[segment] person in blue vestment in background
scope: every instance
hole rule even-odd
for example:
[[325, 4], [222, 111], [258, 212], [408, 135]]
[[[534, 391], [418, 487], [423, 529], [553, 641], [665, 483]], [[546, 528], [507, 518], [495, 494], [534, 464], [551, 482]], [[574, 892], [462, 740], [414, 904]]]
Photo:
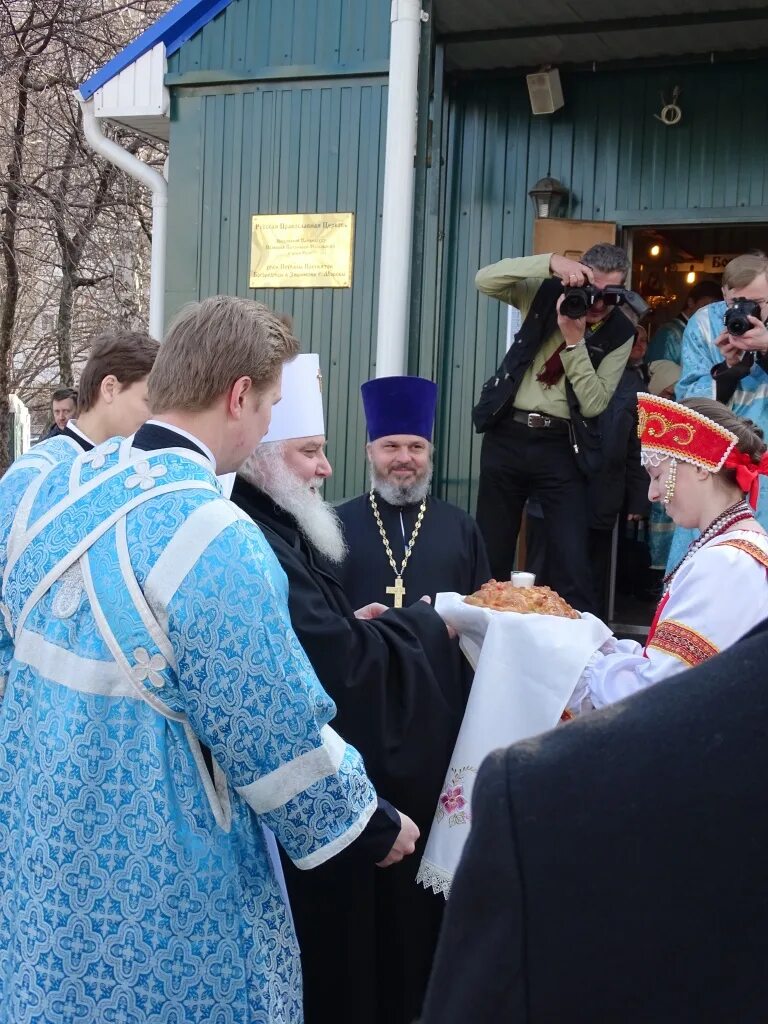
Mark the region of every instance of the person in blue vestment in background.
[[[749, 420], [761, 430], [768, 431], [768, 283], [768, 257], [763, 253], [750, 253], [735, 258], [727, 264], [722, 277], [723, 301], [707, 305], [692, 316], [683, 335], [681, 376], [675, 390], [676, 400], [701, 397], [714, 398], [723, 403], [735, 414]], [[696, 535], [695, 531], [677, 528], [674, 534], [667, 564], [668, 571], [676, 565]], [[745, 313], [747, 332], [737, 334], [734, 325], [726, 328], [725, 319], [729, 310], [736, 311], [748, 301], [751, 313]], [[768, 528], [768, 484], [762, 480], [756, 516], [763, 527]]]
[[696, 284], [689, 292], [682, 310], [671, 320], [663, 324], [654, 332], [648, 347], [647, 356], [648, 363], [660, 360], [668, 360], [680, 365], [682, 357], [682, 344], [684, 332], [689, 321], [696, 312], [711, 303], [719, 301], [722, 297], [720, 287], [715, 281], [707, 279]]

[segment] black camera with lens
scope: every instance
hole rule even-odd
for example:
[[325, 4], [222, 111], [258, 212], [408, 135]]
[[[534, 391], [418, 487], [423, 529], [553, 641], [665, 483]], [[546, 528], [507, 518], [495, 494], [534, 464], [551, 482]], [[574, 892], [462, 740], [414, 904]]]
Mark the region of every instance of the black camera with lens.
[[584, 317], [588, 311], [597, 301], [602, 300], [606, 306], [617, 306], [625, 303], [638, 318], [643, 316], [650, 308], [643, 298], [637, 293], [626, 289], [622, 286], [608, 286], [602, 289], [590, 284], [582, 286], [565, 287], [563, 300], [560, 306], [560, 313], [570, 319], [578, 319]]
[[743, 297], [734, 299], [731, 305], [724, 314], [724, 328], [730, 336], [741, 337], [755, 326], [749, 320], [750, 316], [762, 321], [760, 303]]
[[560, 313], [570, 319], [578, 319], [584, 316], [600, 295], [600, 290], [590, 284], [582, 286], [565, 287], [563, 300], [560, 306]]

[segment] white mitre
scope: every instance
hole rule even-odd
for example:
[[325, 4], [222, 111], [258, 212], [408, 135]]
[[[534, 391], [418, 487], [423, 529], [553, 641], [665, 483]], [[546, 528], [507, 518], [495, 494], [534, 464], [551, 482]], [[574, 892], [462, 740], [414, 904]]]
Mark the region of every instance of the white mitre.
[[262, 444], [305, 437], [324, 436], [325, 430], [322, 395], [322, 376], [320, 371], [319, 354], [301, 354], [283, 365], [282, 378], [282, 397], [280, 402], [273, 407], [269, 431], [262, 440]]
[[[262, 440], [261, 444], [304, 437], [324, 436], [325, 430], [322, 397], [322, 379], [318, 354], [301, 354], [283, 365], [280, 402], [273, 407], [269, 431]], [[225, 497], [230, 497], [234, 486], [235, 473], [218, 476]]]

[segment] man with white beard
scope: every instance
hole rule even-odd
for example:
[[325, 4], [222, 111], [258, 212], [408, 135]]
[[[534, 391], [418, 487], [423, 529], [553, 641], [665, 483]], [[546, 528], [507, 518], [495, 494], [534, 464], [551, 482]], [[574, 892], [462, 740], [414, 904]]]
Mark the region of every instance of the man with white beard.
[[[443, 622], [428, 603], [417, 601], [411, 608], [394, 611], [375, 601], [355, 612], [337, 578], [347, 550], [339, 520], [319, 492], [332, 471], [326, 457], [318, 356], [304, 354], [284, 367], [281, 402], [275, 407], [269, 434], [237, 475], [231, 499], [260, 526], [288, 578], [291, 623], [320, 680], [337, 705], [336, 727], [362, 754], [377, 791], [426, 828], [431, 820], [462, 716], [462, 704], [450, 699], [454, 645]], [[402, 1018], [383, 1010], [394, 1000], [420, 1004], [437, 936], [444, 901], [414, 884], [419, 851], [407, 873], [400, 863], [383, 872], [358, 856], [306, 874], [285, 863], [286, 879], [302, 955], [306, 1024], [373, 1024], [376, 1020], [394, 1024]], [[412, 965], [420, 965], [418, 992], [413, 996]], [[383, 887], [385, 874], [399, 872], [396, 886]], [[391, 847], [392, 837], [387, 836], [381, 848]]]

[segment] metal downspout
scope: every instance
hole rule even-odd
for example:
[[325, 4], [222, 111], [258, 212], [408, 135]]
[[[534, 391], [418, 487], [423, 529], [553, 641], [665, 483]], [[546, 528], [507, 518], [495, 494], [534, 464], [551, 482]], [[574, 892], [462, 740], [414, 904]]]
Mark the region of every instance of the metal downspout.
[[84, 134], [89, 146], [97, 153], [150, 189], [152, 196], [152, 231], [149, 320], [148, 333], [158, 341], [162, 340], [164, 325], [164, 312], [167, 223], [167, 182], [163, 175], [104, 135], [98, 119], [95, 115], [93, 100], [84, 100], [77, 91], [76, 96], [82, 110]]
[[419, 57], [422, 11], [420, 0], [392, 0], [390, 58], [382, 230], [379, 279], [376, 361], [376, 377], [400, 375], [406, 372], [415, 177], [414, 173]]

